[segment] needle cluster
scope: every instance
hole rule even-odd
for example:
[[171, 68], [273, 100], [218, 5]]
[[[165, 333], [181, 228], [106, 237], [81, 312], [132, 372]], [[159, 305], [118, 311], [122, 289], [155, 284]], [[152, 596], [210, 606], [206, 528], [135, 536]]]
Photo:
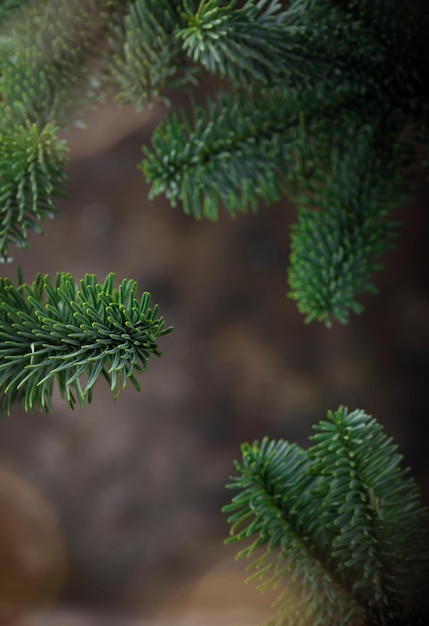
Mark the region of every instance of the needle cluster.
[[35, 409], [51, 412], [54, 381], [71, 409], [77, 403], [82, 407], [92, 399], [94, 385], [101, 374], [107, 380], [115, 398], [126, 387], [128, 380], [139, 390], [135, 375], [144, 371], [152, 355], [161, 356], [157, 339], [172, 330], [158, 314], [158, 306], [150, 307], [150, 295], [147, 291], [138, 299], [136, 295], [137, 283], [131, 280], [123, 280], [118, 289], [114, 285], [114, 275], [110, 274], [100, 285], [94, 275], [86, 275], [78, 285], [70, 274], [58, 273], [53, 284], [49, 276], [38, 276], [32, 285], [22, 284], [16, 288], [7, 278], [0, 279], [0, 411], [10, 414], [12, 403], [20, 401], [27, 411]]

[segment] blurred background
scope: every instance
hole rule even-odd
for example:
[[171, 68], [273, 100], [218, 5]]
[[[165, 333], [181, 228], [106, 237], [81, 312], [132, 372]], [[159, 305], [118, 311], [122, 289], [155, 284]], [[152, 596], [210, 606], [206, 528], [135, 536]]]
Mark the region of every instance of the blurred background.
[[68, 133], [71, 153], [69, 194], [56, 220], [45, 224], [43, 237], [32, 237], [32, 250], [15, 252], [15, 262], [1, 270], [15, 281], [18, 262], [28, 283], [38, 273], [72, 272], [77, 279], [90, 272], [102, 279], [111, 271], [121, 278], [135, 278], [175, 330], [161, 341], [164, 357], [150, 361], [147, 372], [140, 377], [141, 394], [130, 385], [115, 402], [104, 379], [98, 382], [91, 407], [71, 411], [56, 397], [53, 415], [25, 414], [18, 405], [0, 427], [0, 626], [211, 625], [255, 625], [263, 621], [269, 600], [244, 583], [244, 563], [234, 563], [235, 548], [222, 546], [229, 529], [220, 508], [229, 500], [225, 487], [242, 443], [267, 435], [306, 444], [312, 425], [341, 404], [365, 410], [376, 417], [394, 437], [421, 486], [425, 503], [429, 505], [429, 463], [426, 444], [429, 366], [428, 187], [415, 192], [411, 204], [397, 212], [404, 224], [399, 248], [385, 259], [385, 270], [376, 277], [380, 295], [365, 297], [366, 311], [346, 326], [305, 325], [292, 300], [287, 299], [288, 231], [296, 212], [287, 200], [233, 220], [225, 211], [218, 223], [196, 222], [162, 198], [148, 201], [148, 187], [136, 166], [141, 160], [141, 146], [149, 142], [153, 128], [166, 112], [162, 105], [139, 114], [110, 104], [88, 116], [88, 129]]

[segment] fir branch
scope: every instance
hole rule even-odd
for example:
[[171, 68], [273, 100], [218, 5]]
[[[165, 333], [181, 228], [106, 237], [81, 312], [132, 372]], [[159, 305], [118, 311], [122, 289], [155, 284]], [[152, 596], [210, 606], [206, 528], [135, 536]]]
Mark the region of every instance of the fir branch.
[[190, 66], [174, 35], [177, 29], [183, 25], [179, 12], [182, 4], [180, 0], [137, 0], [129, 3], [122, 23], [113, 26], [110, 44], [112, 55], [110, 69], [115, 81], [114, 87], [118, 90], [117, 96], [123, 103], [134, 103], [139, 111], [155, 98], [161, 98], [167, 103], [166, 90], [197, 83], [197, 69]]
[[377, 146], [377, 133], [370, 127], [359, 131], [351, 126], [345, 137], [346, 154], [341, 146], [332, 148], [330, 152], [331, 162], [323, 175], [324, 168], [321, 164], [316, 177], [312, 182], [309, 193], [303, 194], [308, 204], [300, 207], [298, 223], [292, 227], [290, 265], [288, 274], [291, 291], [289, 296], [297, 301], [299, 310], [306, 315], [306, 323], [318, 319], [330, 327], [333, 318], [347, 324], [351, 312], [360, 313], [364, 307], [355, 297], [366, 292], [375, 293], [377, 290], [371, 281], [373, 273], [381, 267], [378, 260], [382, 254], [393, 248], [398, 231], [398, 222], [388, 219], [390, 212], [404, 202], [408, 194], [402, 181], [402, 173], [406, 158], [396, 149], [390, 148], [391, 155], [387, 156], [389, 141], [384, 135]]
[[366, 609], [370, 624], [394, 624], [401, 618], [404, 608], [408, 606], [419, 592], [424, 592], [429, 584], [429, 563], [428, 532], [423, 530], [428, 519], [428, 512], [422, 509], [420, 492], [414, 480], [409, 475], [410, 469], [401, 467], [403, 457], [397, 453], [397, 446], [383, 432], [381, 425], [361, 410], [350, 411], [345, 407], [341, 407], [335, 412], [329, 411], [326, 420], [315, 426], [316, 434], [310, 438], [316, 443], [309, 450], [313, 474], [323, 476], [317, 485], [316, 497], [325, 503], [319, 523], [334, 534], [332, 542], [332, 555], [342, 576], [353, 584], [353, 590]]
[[114, 288], [114, 275], [110, 273], [103, 284], [98, 284], [95, 275], [86, 275], [78, 287], [70, 274], [58, 273], [54, 285], [48, 276], [38, 276], [32, 285], [13, 286], [7, 278], [0, 279], [0, 409], [9, 413], [14, 402], [23, 402], [26, 411], [38, 408], [42, 411], [51, 411], [54, 379], [71, 409], [77, 401], [83, 407], [85, 400], [91, 402], [94, 384], [101, 374], [106, 378], [115, 397], [124, 389], [129, 379], [138, 390], [135, 374], [145, 371], [151, 355], [161, 356], [157, 342], [159, 338], [173, 329], [165, 327], [164, 317], [158, 317], [158, 306], [149, 307], [150, 294], [146, 291], [139, 300], [136, 296], [137, 283], [131, 280], [123, 280], [118, 289]]
[[29, 123], [24, 126], [13, 126], [0, 134], [0, 253], [7, 258], [9, 246], [28, 247], [28, 231], [41, 232], [40, 222], [53, 217], [56, 211], [51, 197], [61, 197], [65, 195], [64, 187], [66, 178], [65, 169], [67, 149], [64, 141], [58, 139], [56, 127], [50, 122], [41, 128], [34, 124]]
[[230, 516], [231, 536], [227, 543], [251, 539], [252, 544], [238, 553], [238, 557], [250, 557], [263, 546], [265, 550], [249, 567], [256, 570], [252, 578], [266, 579], [260, 588], [280, 588], [280, 595], [273, 606], [277, 608], [277, 617], [270, 622], [279, 626], [318, 625], [335, 624], [339, 626], [403, 624], [417, 624], [425, 611], [422, 594], [429, 584], [429, 558], [427, 522], [428, 510], [421, 507], [420, 493], [408, 470], [401, 468], [402, 457], [374, 419], [359, 410], [351, 412], [344, 406], [334, 412], [328, 412], [327, 420], [319, 423], [311, 440], [315, 442], [307, 452], [288, 442], [263, 440], [242, 446], [243, 462], [235, 464], [239, 473], [226, 488], [240, 491], [224, 509]]
[[[152, 183], [150, 199], [164, 192], [174, 207], [181, 200], [184, 212], [198, 218], [205, 217], [213, 220], [218, 218], [220, 204], [223, 203], [232, 216], [250, 209], [256, 210], [260, 201], [270, 204], [280, 199], [284, 192], [294, 193], [295, 187], [305, 188], [318, 173], [321, 178], [330, 174], [326, 171], [333, 149], [347, 150], [361, 124], [367, 135], [371, 133], [375, 125], [373, 112], [357, 112], [359, 102], [364, 105], [365, 97], [355, 98], [355, 109], [350, 109], [348, 98], [326, 102], [325, 97], [310, 90], [284, 89], [278, 86], [268, 89], [258, 89], [254, 86], [248, 89], [219, 92], [216, 100], [208, 99], [206, 109], [194, 105], [192, 122], [183, 111], [177, 115], [169, 115], [166, 122], [159, 124], [152, 137], [152, 148], [143, 146], [144, 160], [140, 166], [148, 182]], [[391, 128], [383, 139], [378, 132], [379, 145], [390, 149], [393, 143]], [[395, 121], [395, 133], [402, 121]], [[313, 155], [316, 142], [317, 154]], [[354, 180], [352, 171], [349, 176]]]
[[174, 207], [180, 199], [185, 213], [217, 220], [221, 202], [233, 216], [250, 208], [256, 210], [259, 200], [269, 203], [279, 200], [287, 185], [287, 171], [294, 161], [294, 144], [300, 133], [300, 110], [305, 104], [305, 96], [299, 104], [295, 94], [274, 88], [256, 92], [240, 91], [236, 94], [221, 92], [216, 100], [209, 100], [206, 109], [194, 107], [194, 125], [183, 111], [180, 116], [169, 116], [166, 123], [160, 123], [152, 137], [152, 150], [147, 146], [142, 147], [145, 157], [141, 166], [147, 181], [152, 183], [150, 198], [164, 192]]
[[[229, 543], [249, 539], [253, 541], [238, 553], [237, 558], [258, 556], [246, 569], [256, 571], [247, 581], [256, 580], [263, 581], [257, 586], [261, 592], [271, 587], [280, 592], [273, 605], [277, 615], [268, 623], [274, 626], [294, 626], [309, 624], [320, 626], [337, 623], [344, 626], [359, 625], [364, 613], [350, 592], [331, 571], [329, 555], [326, 551], [326, 540], [318, 520], [320, 503], [312, 497], [319, 479], [310, 473], [310, 461], [307, 453], [294, 444], [283, 441], [270, 441], [266, 438], [259, 442], [242, 445], [243, 463], [234, 463], [240, 474], [226, 488], [240, 491], [222, 511], [231, 514], [227, 520], [231, 525]], [[263, 546], [267, 549], [261, 555], [259, 549]]]

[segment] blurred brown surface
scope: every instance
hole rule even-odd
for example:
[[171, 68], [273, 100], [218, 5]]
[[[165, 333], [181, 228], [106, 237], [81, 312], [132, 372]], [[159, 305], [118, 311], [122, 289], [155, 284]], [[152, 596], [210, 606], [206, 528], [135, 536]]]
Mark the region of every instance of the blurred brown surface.
[[[242, 442], [268, 435], [306, 444], [312, 425], [341, 403], [373, 414], [396, 440], [424, 490], [425, 502], [429, 502], [429, 466], [424, 433], [427, 421], [429, 356], [428, 225], [427, 200], [422, 192], [398, 216], [406, 221], [400, 248], [386, 259], [386, 270], [377, 277], [381, 295], [365, 298], [366, 312], [346, 327], [305, 326], [293, 302], [287, 298], [288, 229], [296, 214], [286, 201], [232, 221], [225, 211], [218, 223], [196, 222], [162, 199], [147, 201], [148, 188], [136, 166], [141, 159], [141, 145], [150, 140], [152, 128], [164, 111], [155, 109], [138, 119], [129, 111], [117, 112], [110, 106], [96, 114], [97, 124], [84, 141], [84, 131], [74, 132], [69, 196], [56, 220], [45, 225], [45, 236], [32, 238], [32, 250], [15, 253], [16, 263], [3, 271], [14, 279], [18, 261], [23, 267], [25, 280], [32, 281], [36, 272], [70, 271], [78, 278], [89, 271], [103, 279], [108, 272], [138, 280], [141, 290], [149, 290], [174, 332], [162, 340], [163, 358], [152, 361], [140, 381], [140, 395], [130, 385], [115, 403], [103, 380], [97, 386], [92, 406], [70, 412], [57, 397], [53, 416], [24, 414], [18, 405], [0, 427], [0, 476], [10, 476], [10, 487], [0, 484], [3, 494], [25, 483], [49, 515], [40, 517], [39, 536], [32, 528], [16, 549], [17, 556], [24, 540], [33, 541], [34, 554], [41, 554], [53, 523], [67, 576], [57, 600], [58, 612], [24, 620], [21, 626], [110, 626], [109, 612], [133, 616], [123, 626], [191, 623], [196, 613], [209, 626], [213, 610], [227, 616], [243, 609], [256, 617], [265, 604], [251, 586], [243, 585], [244, 574], [222, 542], [228, 531], [221, 507], [228, 500], [224, 488]], [[22, 604], [51, 605], [57, 592], [45, 594], [42, 587]], [[58, 557], [51, 544], [46, 554], [45, 571], [55, 570]], [[15, 576], [26, 579], [26, 567], [16, 558]], [[0, 520], [10, 507], [0, 495]], [[75, 607], [69, 614], [62, 606]]]

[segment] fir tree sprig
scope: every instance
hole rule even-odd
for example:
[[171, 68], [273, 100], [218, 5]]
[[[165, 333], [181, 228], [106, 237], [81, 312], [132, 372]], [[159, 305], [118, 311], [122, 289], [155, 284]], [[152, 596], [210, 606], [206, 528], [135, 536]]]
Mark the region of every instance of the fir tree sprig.
[[264, 592], [272, 587], [279, 595], [273, 605], [278, 616], [267, 624], [278, 626], [295, 626], [299, 624], [309, 624], [320, 626], [334, 623], [338, 612], [348, 626], [363, 617], [364, 613], [348, 588], [330, 570], [326, 563], [329, 559], [326, 548], [327, 542], [318, 523], [318, 506], [312, 495], [319, 479], [311, 473], [308, 453], [298, 446], [281, 440], [275, 441], [265, 438], [260, 442], [242, 445], [243, 462], [234, 464], [239, 473], [226, 488], [240, 491], [223, 510], [229, 514], [228, 521], [231, 525], [230, 536], [226, 543], [244, 541], [249, 545], [238, 552], [237, 558], [252, 558], [245, 571], [253, 572], [245, 582], [258, 581], [258, 590]]
[[144, 371], [152, 355], [161, 356], [157, 343], [159, 338], [172, 330], [158, 314], [158, 305], [150, 308], [150, 295], [147, 291], [138, 299], [136, 295], [137, 283], [131, 280], [123, 280], [118, 289], [114, 287], [114, 274], [109, 274], [103, 283], [99, 284], [95, 276], [89, 274], [77, 284], [70, 274], [58, 272], [54, 284], [48, 276], [38, 276], [32, 285], [22, 284], [16, 288], [7, 278], [0, 279], [0, 410], [9, 414], [13, 402], [22, 402], [26, 411], [35, 409], [51, 412], [53, 387], [55, 379], [61, 394], [66, 398], [68, 406], [72, 408], [77, 401], [83, 408], [85, 401], [91, 402], [95, 382], [101, 374], [106, 378], [115, 397], [124, 389], [129, 379], [138, 390], [139, 388], [135, 375]]
[[51, 122], [42, 127], [28, 123], [22, 126], [18, 125], [12, 126], [0, 133], [0, 254], [7, 258], [9, 246], [28, 247], [28, 231], [41, 232], [40, 222], [55, 216], [56, 208], [53, 202], [53, 197], [63, 197], [65, 193], [67, 150], [65, 142], [58, 139], [57, 133], [58, 129]]
[[[392, 211], [408, 199], [411, 182], [406, 186], [403, 179], [408, 150], [396, 147], [394, 132], [389, 149], [389, 130], [385, 129], [376, 150], [377, 135], [372, 127], [352, 127], [345, 133], [346, 141], [330, 148], [330, 162], [325, 169], [320, 161], [313, 181], [307, 183], [308, 191], [300, 196], [308, 201], [300, 207], [298, 223], [291, 228], [291, 251], [288, 278], [291, 289], [289, 296], [297, 301], [298, 309], [307, 316], [304, 320], [308, 323], [316, 319], [331, 327], [333, 318], [347, 324], [351, 312], [360, 313], [364, 308], [356, 297], [366, 292], [376, 293], [377, 289], [372, 281], [373, 274], [382, 267], [379, 260], [384, 253], [394, 248], [400, 223], [390, 218]], [[353, 137], [353, 147], [349, 148]]]
[[208, 100], [206, 108], [195, 107], [193, 124], [184, 111], [178, 116], [171, 115], [157, 127], [152, 137], [152, 147], [143, 146], [144, 158], [141, 167], [147, 181], [152, 184], [150, 198], [164, 192], [174, 207], [181, 200], [184, 212], [198, 218], [218, 219], [221, 203], [233, 217], [238, 213], [256, 209], [260, 201], [271, 203], [279, 199], [287, 187], [288, 170], [294, 167], [297, 140], [301, 133], [300, 114], [302, 107], [314, 107], [313, 101], [308, 101], [302, 96], [301, 109], [294, 94], [274, 88], [266, 90], [244, 91], [236, 93], [220, 91], [216, 100]]
[[237, 558], [258, 556], [247, 568], [255, 572], [250, 578], [261, 580], [260, 590], [272, 587], [280, 592], [275, 604], [276, 614], [271, 623], [277, 626], [318, 625], [359, 626], [420, 623], [411, 619], [412, 609], [416, 620], [426, 613], [422, 596], [429, 583], [428, 510], [422, 507], [419, 489], [402, 464], [402, 457], [377, 421], [360, 410], [349, 412], [345, 406], [336, 411], [329, 411], [326, 419], [315, 426], [316, 434], [310, 438], [313, 444], [307, 451], [289, 442], [264, 440], [242, 445], [243, 461], [235, 464], [239, 473], [227, 487], [239, 492], [223, 510], [230, 515], [231, 537], [226, 542], [251, 541], [250, 545], [239, 552]]
[[425, 591], [429, 582], [428, 510], [422, 508], [420, 491], [414, 479], [409, 476], [410, 468], [402, 467], [403, 457], [397, 452], [398, 446], [384, 434], [382, 426], [361, 410], [349, 412], [346, 407], [340, 407], [336, 412], [328, 411], [327, 419], [314, 427], [316, 434], [310, 438], [314, 443], [309, 452], [313, 473], [322, 477], [317, 486], [316, 495], [324, 504], [320, 522], [332, 536], [332, 556], [342, 577], [354, 581], [353, 589], [360, 602], [367, 605], [369, 623], [390, 624], [402, 618], [404, 610], [417, 594]]

